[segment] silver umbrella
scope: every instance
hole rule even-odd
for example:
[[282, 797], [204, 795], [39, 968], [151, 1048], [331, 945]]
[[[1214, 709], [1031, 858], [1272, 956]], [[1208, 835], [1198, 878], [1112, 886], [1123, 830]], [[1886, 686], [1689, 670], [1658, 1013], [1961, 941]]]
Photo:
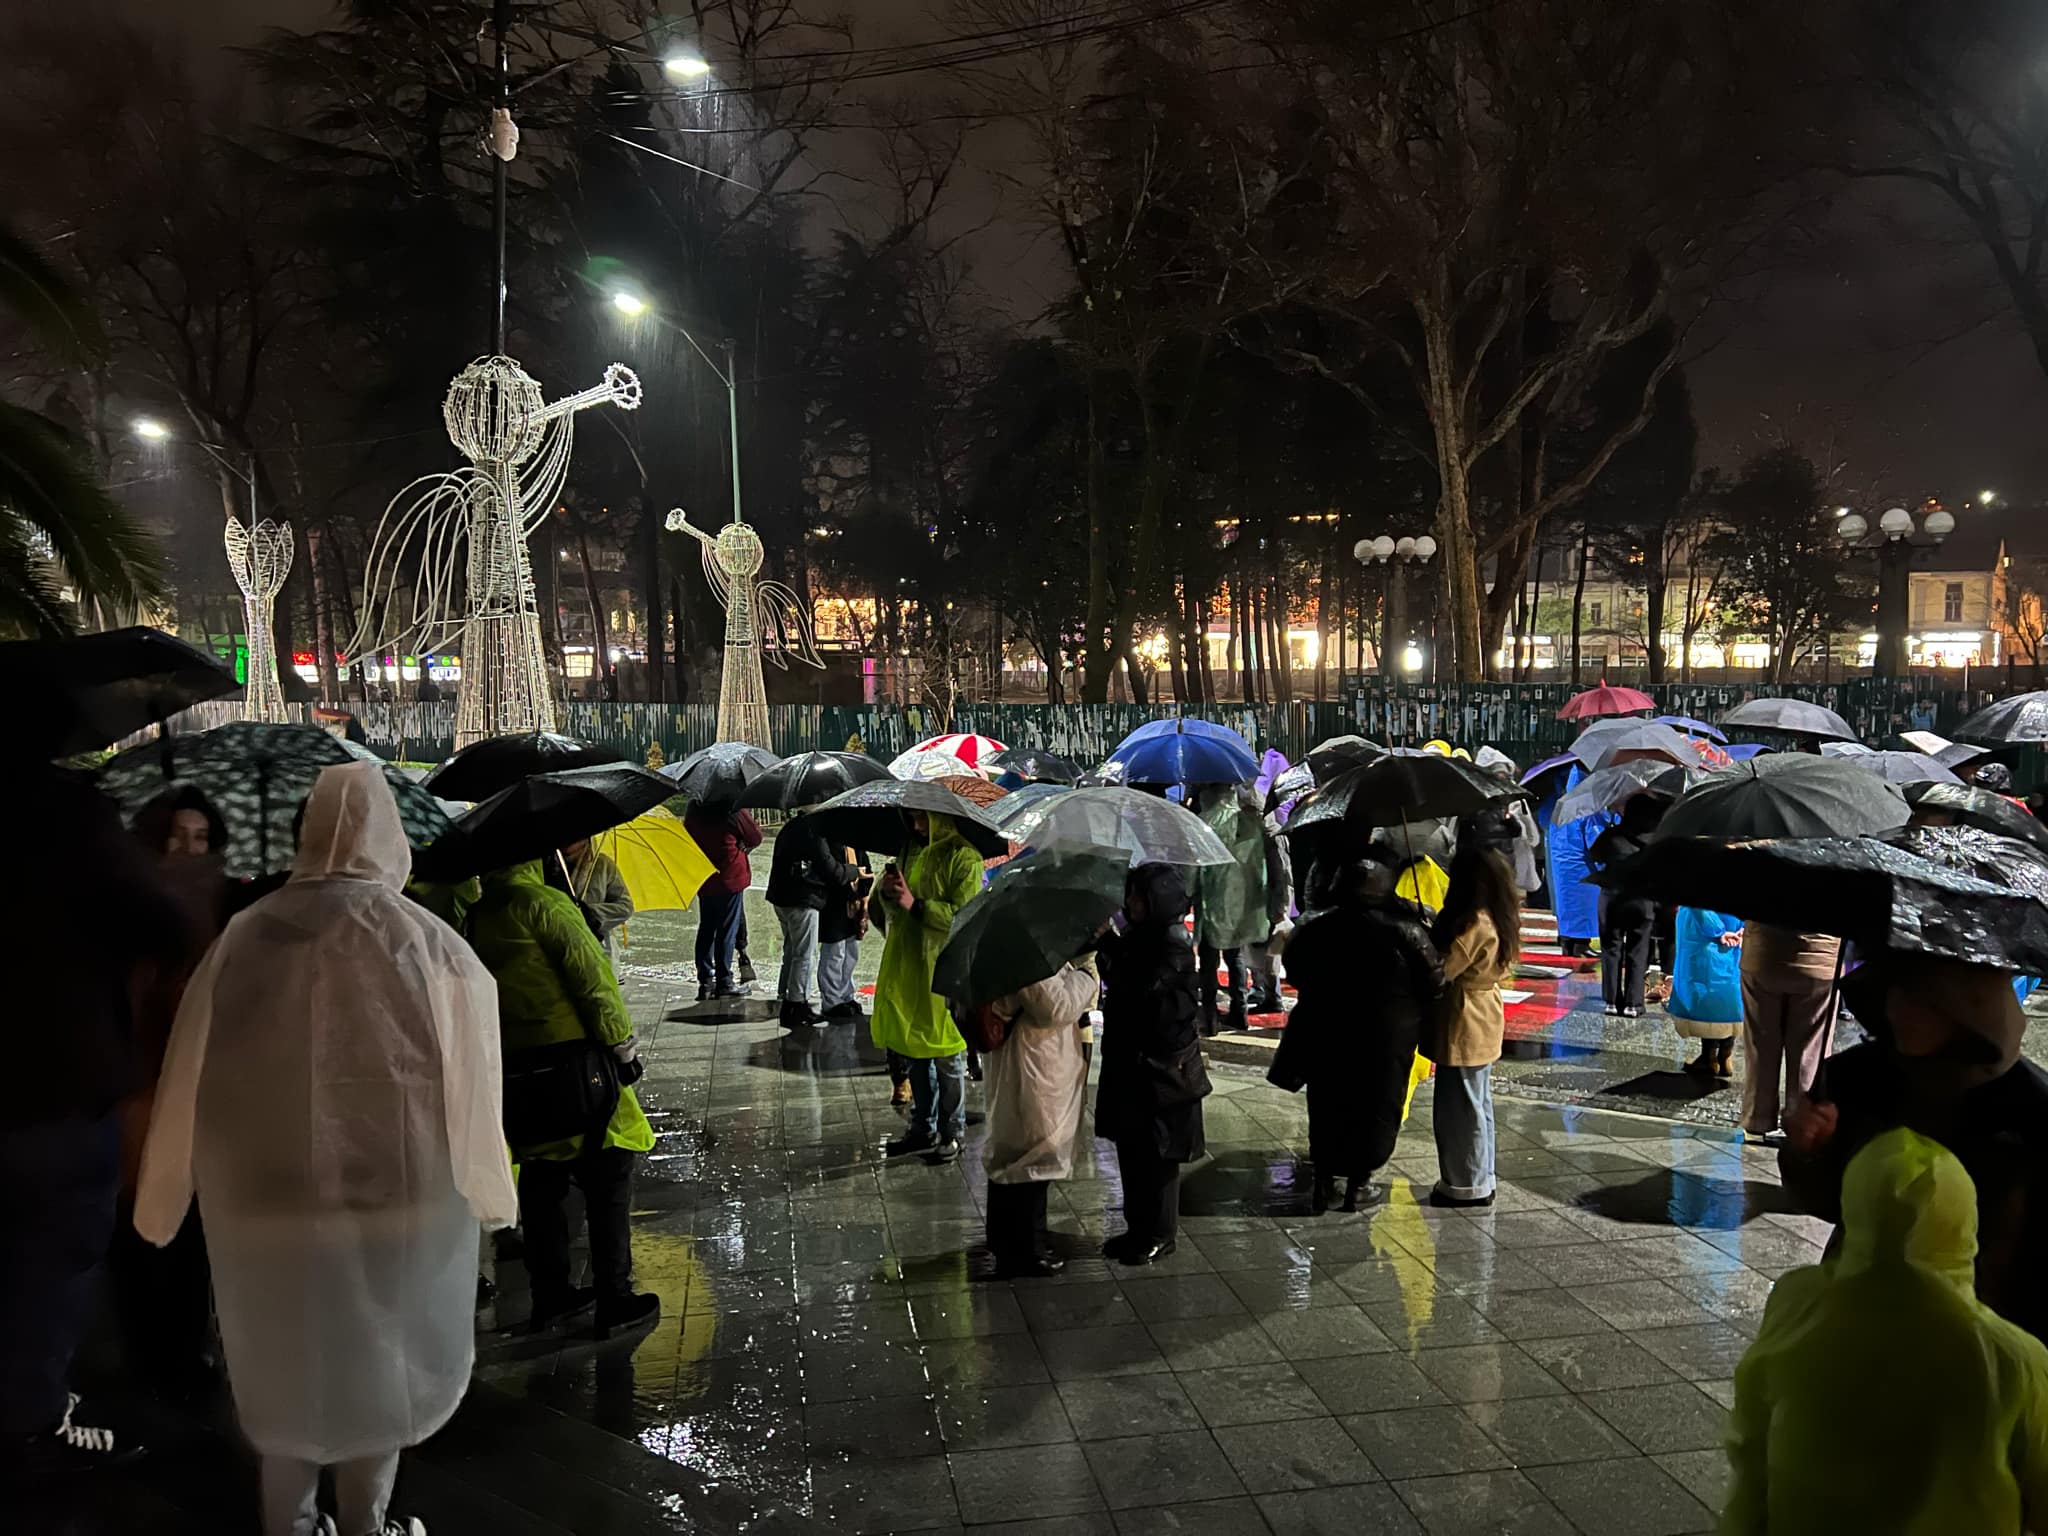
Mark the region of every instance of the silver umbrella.
[[1841, 716], [1824, 706], [1799, 699], [1768, 697], [1747, 701], [1721, 717], [1720, 725], [1829, 740], [1856, 741], [1857, 733]]
[[1129, 854], [1132, 864], [1161, 863], [1180, 866], [1219, 865], [1233, 862], [1232, 855], [1212, 829], [1192, 812], [1163, 798], [1125, 787], [1080, 788], [1039, 802], [1003, 828], [1011, 840], [1038, 848], [1119, 848]]

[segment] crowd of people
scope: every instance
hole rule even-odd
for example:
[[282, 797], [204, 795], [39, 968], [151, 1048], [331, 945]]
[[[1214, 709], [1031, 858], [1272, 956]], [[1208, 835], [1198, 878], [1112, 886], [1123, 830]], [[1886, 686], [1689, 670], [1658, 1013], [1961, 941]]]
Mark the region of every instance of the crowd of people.
[[[1786, 1190], [1838, 1230], [1825, 1264], [1784, 1277], [1736, 1379], [1728, 1530], [2025, 1530], [2048, 1518], [2048, 1214], [2048, 1077], [2020, 1053], [2024, 1021], [2012, 977], [1991, 966], [1875, 948], [1846, 972], [1842, 942], [1584, 883], [1632, 859], [1656, 833], [1656, 804], [1643, 798], [1562, 837], [1515, 797], [1450, 822], [1286, 837], [1280, 791], [1200, 784], [1185, 799], [1231, 857], [1196, 870], [1148, 861], [1129, 869], [1116, 913], [1041, 980], [976, 1004], [938, 992], [934, 972], [960, 911], [985, 888], [984, 859], [947, 814], [911, 810], [882, 870], [796, 813], [777, 832], [766, 891], [783, 933], [779, 1023], [788, 1030], [863, 1019], [852, 975], [868, 927], [883, 929], [870, 1029], [906, 1124], [882, 1155], [945, 1164], [962, 1156], [970, 1063], [985, 1075], [986, 1274], [1047, 1277], [1063, 1267], [1047, 1194], [1072, 1173], [1085, 1122], [1094, 1020], [1102, 1021], [1093, 1131], [1115, 1149], [1124, 1223], [1101, 1247], [1118, 1264], [1145, 1267], [1176, 1249], [1181, 1169], [1204, 1156], [1205, 1036], [1294, 996], [1268, 1078], [1307, 1099], [1312, 1210], [1371, 1211], [1418, 1090], [1429, 1083], [1439, 1208], [1487, 1207], [1497, 1190], [1492, 1072], [1507, 1036], [1502, 988], [1519, 965], [1524, 901], [1546, 890], [1560, 930], [1591, 919], [1608, 1013], [1640, 1016], [1660, 949], [1669, 1017], [1700, 1051], [1687, 1070], [1725, 1080], [1741, 1038], [1743, 1128], [1779, 1146]], [[14, 1240], [0, 1270], [0, 1474], [47, 1475], [131, 1456], [134, 1445], [83, 1410], [68, 1376], [106, 1262], [133, 1359], [179, 1390], [222, 1370], [259, 1465], [265, 1536], [421, 1536], [388, 1510], [400, 1453], [449, 1420], [471, 1375], [483, 1234], [517, 1224], [537, 1329], [587, 1325], [598, 1339], [648, 1322], [659, 1301], [633, 1287], [631, 1187], [654, 1133], [634, 1091], [641, 1055], [610, 953], [633, 902], [615, 867], [586, 840], [452, 887], [418, 885], [393, 792], [374, 763], [325, 769], [300, 811], [289, 876], [250, 883], [225, 878], [221, 814], [195, 789], [172, 787], [125, 828], [94, 791], [54, 770], [23, 782], [50, 811], [27, 834], [53, 882], [25, 1000], [76, 1026], [20, 1039], [19, 1071], [0, 1079], [0, 1210]], [[712, 866], [696, 904], [699, 999], [741, 996], [743, 905], [763, 831], [744, 810], [701, 804], [685, 823]], [[1890, 1405], [1903, 1392], [1940, 1406], [1938, 1433], [1898, 1425]], [[574, 1281], [570, 1191], [587, 1222], [590, 1284]], [[88, 894], [119, 919], [86, 932], [60, 919]], [[1830, 1055], [1842, 1003], [1868, 1039]], [[1482, 748], [1478, 763], [1510, 782], [1514, 765]]]

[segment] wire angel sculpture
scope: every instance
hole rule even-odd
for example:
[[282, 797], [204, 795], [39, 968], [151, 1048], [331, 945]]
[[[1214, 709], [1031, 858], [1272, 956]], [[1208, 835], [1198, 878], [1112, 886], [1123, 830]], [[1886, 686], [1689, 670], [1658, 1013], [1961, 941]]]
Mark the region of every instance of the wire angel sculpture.
[[630, 368], [610, 364], [599, 385], [552, 402], [545, 401], [539, 384], [509, 357], [480, 357], [455, 377], [444, 401], [443, 417], [450, 439], [470, 465], [414, 480], [393, 497], [376, 532], [365, 570], [363, 617], [347, 648], [350, 662], [386, 652], [423, 657], [459, 642], [462, 671], [454, 739], [457, 748], [494, 735], [556, 728], [556, 708], [540, 634], [537, 600], [526, 539], [554, 507], [565, 482], [573, 443], [573, 417], [579, 411], [606, 403], [631, 412], [641, 405], [641, 384]]
[[243, 597], [247, 646], [244, 718], [283, 723], [287, 716], [274, 645], [274, 602], [289, 574], [294, 559], [294, 541], [291, 523], [263, 519], [251, 527], [232, 515], [226, 520], [223, 539], [231, 570]]
[[764, 548], [757, 533], [737, 516], [713, 535], [691, 524], [680, 507], [667, 514], [667, 531], [688, 533], [700, 542], [704, 573], [727, 614], [716, 739], [771, 747], [762, 659], [764, 650], [779, 669], [786, 670], [790, 657], [821, 670], [825, 664], [817, 652], [808, 617], [796, 592], [782, 583], [754, 579], [764, 560]]

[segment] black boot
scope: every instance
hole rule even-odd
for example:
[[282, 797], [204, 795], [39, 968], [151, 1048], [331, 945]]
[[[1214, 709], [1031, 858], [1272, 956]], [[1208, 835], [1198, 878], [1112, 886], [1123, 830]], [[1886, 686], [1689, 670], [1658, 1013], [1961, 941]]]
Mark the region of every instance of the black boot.
[[1325, 1214], [1333, 1201], [1335, 1181], [1333, 1175], [1318, 1174], [1314, 1176], [1312, 1187], [1312, 1213], [1316, 1215]]

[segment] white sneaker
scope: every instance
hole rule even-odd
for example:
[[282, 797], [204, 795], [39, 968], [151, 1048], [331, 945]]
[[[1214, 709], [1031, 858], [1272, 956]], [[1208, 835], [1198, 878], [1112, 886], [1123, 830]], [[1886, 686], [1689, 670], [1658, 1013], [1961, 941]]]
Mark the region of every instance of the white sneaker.
[[338, 1526], [332, 1516], [323, 1513], [318, 1516], [313, 1536], [339, 1536]]

